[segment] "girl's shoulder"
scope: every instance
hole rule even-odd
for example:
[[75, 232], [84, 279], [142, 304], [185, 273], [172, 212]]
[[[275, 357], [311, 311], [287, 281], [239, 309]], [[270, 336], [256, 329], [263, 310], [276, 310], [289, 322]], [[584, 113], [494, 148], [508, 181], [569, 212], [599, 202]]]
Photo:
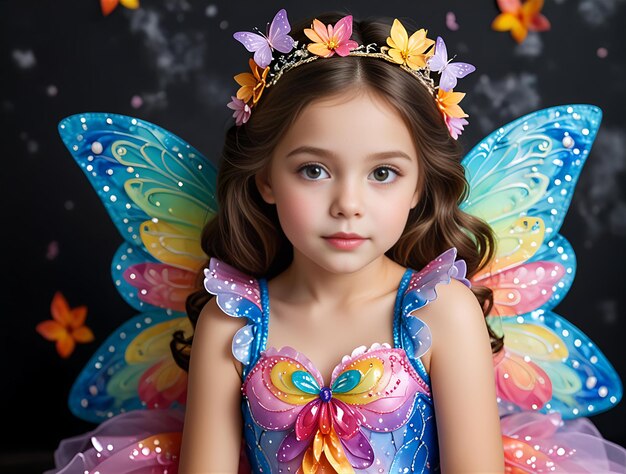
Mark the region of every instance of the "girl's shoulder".
[[430, 350], [434, 339], [441, 333], [445, 333], [446, 320], [449, 312], [449, 306], [454, 300], [467, 301], [469, 297], [477, 304], [477, 300], [470, 289], [471, 285], [466, 276], [467, 267], [465, 261], [457, 258], [457, 251], [456, 247], [452, 247], [432, 260], [420, 270], [411, 272], [408, 282], [400, 300], [402, 305], [399, 318], [398, 333], [398, 341], [407, 352], [410, 358], [419, 359]]

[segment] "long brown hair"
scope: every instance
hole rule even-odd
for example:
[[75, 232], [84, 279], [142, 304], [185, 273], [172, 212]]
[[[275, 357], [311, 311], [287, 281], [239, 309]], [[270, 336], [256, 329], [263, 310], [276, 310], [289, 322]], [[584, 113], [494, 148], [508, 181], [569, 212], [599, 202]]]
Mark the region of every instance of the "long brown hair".
[[[420, 202], [410, 213], [402, 237], [385, 255], [404, 266], [419, 269], [452, 246], [457, 247], [458, 257], [466, 261], [469, 278], [488, 265], [495, 253], [495, 241], [492, 230], [485, 222], [460, 210], [459, 205], [467, 196], [469, 189], [461, 163], [462, 151], [458, 142], [451, 137], [431, 93], [411, 75], [397, 66], [380, 59], [348, 56], [327, 58], [302, 65], [286, 73], [276, 85], [266, 90], [256, 105], [248, 122], [241, 126], [233, 125], [227, 130], [217, 180], [218, 213], [206, 226], [202, 234], [202, 248], [207, 255], [221, 260], [251, 276], [271, 278], [285, 270], [292, 260], [293, 249], [281, 229], [275, 207], [264, 202], [257, 189], [254, 178], [268, 163], [280, 139], [306, 106], [314, 100], [337, 95], [359, 88], [367, 88], [383, 98], [399, 112], [412, 135], [420, 157]], [[391, 22], [377, 20], [353, 21], [353, 38], [360, 44], [385, 44]], [[201, 309], [212, 296], [202, 288], [199, 274], [198, 289], [187, 298], [187, 313], [194, 327]], [[182, 368], [188, 369], [189, 351], [193, 336], [186, 338], [178, 332], [171, 343], [174, 357]], [[473, 286], [472, 290], [487, 316], [493, 304], [493, 295], [489, 288]], [[302, 30], [311, 25], [312, 19], [292, 28], [292, 35], [298, 42], [307, 41]], [[325, 23], [334, 23], [344, 15], [336, 13], [328, 13], [315, 17]], [[492, 351], [497, 352], [502, 346], [502, 341], [487, 324], [492, 343]]]

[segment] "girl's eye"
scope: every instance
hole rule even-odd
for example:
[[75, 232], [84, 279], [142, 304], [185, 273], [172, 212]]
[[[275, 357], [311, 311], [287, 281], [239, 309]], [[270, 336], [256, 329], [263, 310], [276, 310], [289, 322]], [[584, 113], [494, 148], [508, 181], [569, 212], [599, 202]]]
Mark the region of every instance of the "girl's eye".
[[314, 164], [310, 164], [302, 167], [298, 170], [299, 174], [303, 176], [305, 179], [312, 180], [317, 180], [329, 177], [328, 173], [319, 165]]
[[373, 179], [380, 183], [389, 183], [393, 182], [397, 178], [398, 172], [393, 169], [389, 167], [380, 167], [372, 172]]

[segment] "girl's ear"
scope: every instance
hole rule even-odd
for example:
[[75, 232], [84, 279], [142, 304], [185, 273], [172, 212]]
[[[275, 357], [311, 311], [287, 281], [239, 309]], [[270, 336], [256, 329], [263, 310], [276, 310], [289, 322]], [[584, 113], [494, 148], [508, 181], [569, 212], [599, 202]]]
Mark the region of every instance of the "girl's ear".
[[275, 200], [267, 167], [255, 174], [255, 182], [258, 190], [261, 196], [266, 203], [271, 204], [275, 204]]

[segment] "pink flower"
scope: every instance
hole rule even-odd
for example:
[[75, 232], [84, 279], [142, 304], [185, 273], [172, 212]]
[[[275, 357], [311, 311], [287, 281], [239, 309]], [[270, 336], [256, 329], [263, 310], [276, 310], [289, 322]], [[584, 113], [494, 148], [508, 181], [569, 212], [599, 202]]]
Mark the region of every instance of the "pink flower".
[[233, 115], [236, 121], [236, 125], [239, 126], [247, 122], [251, 114], [251, 109], [248, 104], [234, 96], [231, 96], [232, 101], [227, 104], [227, 107], [235, 111]]
[[469, 122], [463, 118], [459, 118], [447, 116], [445, 118], [447, 126], [451, 136], [455, 139], [458, 139], [458, 137], [462, 132], [464, 130], [464, 126], [468, 124]]
[[356, 48], [358, 45], [357, 41], [350, 40], [352, 33], [352, 16], [348, 15], [337, 22], [334, 26], [330, 25], [325, 25], [316, 18], [310, 28], [304, 29], [305, 35], [314, 42], [306, 46], [310, 53], [323, 57], [331, 57], [335, 52], [340, 56], [347, 56], [351, 50]]

